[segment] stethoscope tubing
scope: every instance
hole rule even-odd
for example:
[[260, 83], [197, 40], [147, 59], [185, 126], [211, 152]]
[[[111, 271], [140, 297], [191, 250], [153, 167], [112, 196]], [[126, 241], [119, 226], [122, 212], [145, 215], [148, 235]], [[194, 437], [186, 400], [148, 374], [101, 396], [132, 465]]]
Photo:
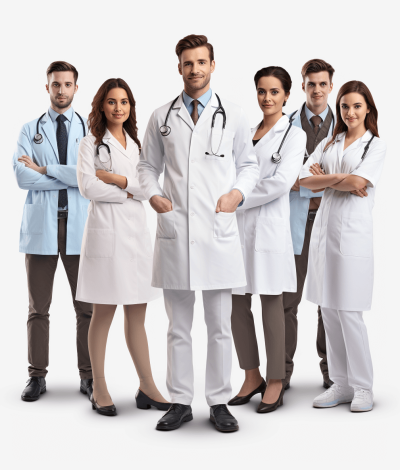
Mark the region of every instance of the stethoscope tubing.
[[[39, 131], [39, 124], [41, 120], [45, 115], [47, 113], [43, 113], [39, 118], [37, 121], [36, 128], [36, 133], [33, 139], [34, 143], [39, 144], [41, 144], [43, 141], [43, 137], [41, 133]], [[80, 120], [83, 127], [83, 132], [84, 138], [86, 135], [85, 125], [81, 116], [75, 111], [74, 111]]]

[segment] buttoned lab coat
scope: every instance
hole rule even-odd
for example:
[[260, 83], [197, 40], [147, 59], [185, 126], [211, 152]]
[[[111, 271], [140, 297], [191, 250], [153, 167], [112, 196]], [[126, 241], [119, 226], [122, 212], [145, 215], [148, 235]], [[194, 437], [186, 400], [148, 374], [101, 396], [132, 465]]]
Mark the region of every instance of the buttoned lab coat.
[[[67, 164], [61, 166], [59, 162], [57, 141], [54, 125], [47, 112], [40, 120], [39, 131], [43, 137], [43, 142], [39, 144], [34, 143], [33, 139], [36, 133], [37, 119], [25, 124], [21, 129], [13, 159], [13, 168], [19, 187], [28, 191], [23, 211], [20, 235], [19, 251], [24, 253], [46, 255], [58, 255], [58, 222], [57, 218], [59, 190], [66, 189], [68, 194], [68, 209], [66, 251], [66, 255], [76, 255], [80, 253], [82, 237], [87, 215], [87, 209], [89, 202], [83, 198], [79, 192], [76, 173], [76, 168], [79, 144], [83, 136], [83, 126], [77, 115], [73, 112], [68, 136], [67, 155]], [[47, 174], [43, 175], [27, 167], [17, 159], [26, 154], [39, 166], [47, 166]], [[86, 119], [83, 119], [86, 127]]]
[[[368, 130], [361, 139], [357, 140], [344, 150], [345, 132], [339, 135], [335, 144], [327, 149], [324, 159], [323, 168], [327, 174], [340, 173], [349, 173], [368, 179], [368, 197], [361, 198], [350, 193], [326, 188], [313, 227], [310, 244], [308, 266], [308, 279], [306, 291], [306, 299], [325, 308], [352, 311], [363, 311], [371, 309], [374, 272], [373, 243], [373, 225], [372, 212], [377, 184], [381, 176], [387, 145], [380, 139], [375, 137], [363, 162], [360, 164], [364, 148], [372, 135]], [[300, 180], [310, 176], [309, 167], [314, 163], [320, 163], [328, 137], [322, 141], [303, 167], [300, 174]]]
[[[172, 202], [173, 211], [157, 215], [157, 228], [153, 269], [153, 286], [168, 289], [195, 290], [227, 289], [246, 285], [245, 272], [235, 213], [215, 212], [218, 199], [234, 188], [240, 189], [246, 199], [257, 183], [259, 175], [257, 160], [253, 149], [248, 122], [241, 108], [221, 98], [227, 117], [226, 126], [220, 147], [217, 152], [222, 133], [222, 116], [217, 114], [213, 135], [213, 151], [224, 157], [205, 154], [211, 151], [211, 126], [212, 116], [219, 104], [214, 92], [195, 127], [180, 95], [170, 114], [168, 123], [172, 132], [164, 138], [158, 129], [163, 125], [171, 102], [153, 112], [148, 125], [138, 167], [140, 184], [147, 198], [157, 195], [164, 196]], [[159, 184], [158, 179], [164, 173], [163, 189]]]
[[[126, 150], [107, 129], [102, 141], [110, 147], [113, 173], [127, 177], [127, 187], [122, 189], [113, 184], [107, 184], [96, 177], [96, 170], [103, 169], [96, 154], [95, 137], [90, 135], [83, 139], [80, 146], [77, 171], [79, 188], [84, 197], [91, 200], [88, 211], [88, 217], [83, 236], [76, 299], [92, 303], [126, 305], [148, 302], [162, 295], [160, 290], [151, 287], [151, 277], [153, 253], [149, 231], [147, 226], [145, 209], [141, 201], [145, 199], [136, 176], [136, 167], [139, 160], [139, 150], [137, 144], [126, 134]], [[107, 151], [103, 146], [100, 150], [103, 162], [108, 159]], [[126, 197], [128, 192], [132, 194], [134, 199]]]
[[[289, 118], [284, 115], [275, 125], [254, 147], [260, 168], [260, 180], [254, 190], [246, 199], [245, 204], [237, 209], [237, 218], [244, 257], [246, 269], [247, 286], [232, 290], [234, 294], [243, 294], [248, 293], [255, 294], [278, 295], [284, 292], [297, 292], [296, 270], [293, 249], [290, 227], [290, 213], [289, 192], [295, 182], [302, 167], [306, 142], [306, 134], [302, 129], [292, 126], [280, 152], [283, 161], [278, 165], [272, 162], [271, 158], [273, 153], [277, 152], [289, 124]], [[252, 130], [252, 137], [256, 133], [258, 126]]]

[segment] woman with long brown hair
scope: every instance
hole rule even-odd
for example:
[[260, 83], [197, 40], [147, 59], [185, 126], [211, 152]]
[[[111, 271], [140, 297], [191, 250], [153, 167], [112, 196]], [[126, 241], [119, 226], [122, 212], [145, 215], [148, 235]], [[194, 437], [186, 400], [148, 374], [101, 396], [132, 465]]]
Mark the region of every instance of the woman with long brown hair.
[[328, 361], [331, 379], [334, 383], [328, 390], [314, 399], [313, 407], [322, 408], [333, 407], [343, 403], [351, 403], [351, 412], [371, 411], [373, 407], [373, 371], [366, 327], [363, 321], [363, 311], [371, 309], [373, 282], [373, 229], [372, 212], [377, 184], [382, 172], [386, 149], [385, 143], [379, 138], [377, 121], [378, 113], [372, 95], [364, 83], [352, 80], [341, 87], [336, 102], [337, 123], [332, 137], [324, 139], [304, 165], [300, 175], [300, 185], [315, 191], [325, 190], [314, 225], [311, 238], [306, 299], [321, 306], [326, 335]]
[[77, 173], [79, 189], [84, 197], [91, 200], [88, 211], [88, 216], [83, 237], [76, 298], [93, 304], [93, 314], [88, 334], [89, 350], [93, 373], [93, 393], [90, 398], [94, 410], [103, 415], [116, 415], [116, 409], [108, 392], [104, 374], [104, 366], [107, 337], [117, 305], [124, 305], [125, 339], [140, 380], [140, 386], [136, 395], [137, 407], [146, 409], [153, 405], [162, 410], [168, 409], [169, 405], [159, 392], [153, 380], [150, 363], [147, 339], [144, 325], [147, 303], [161, 296], [161, 292], [151, 286], [152, 260], [152, 247], [143, 204], [144, 197], [136, 177], [136, 166], [139, 160], [140, 143], [137, 136], [135, 101], [130, 88], [124, 80], [118, 78], [108, 80], [101, 86], [93, 100], [88, 122], [90, 134], [81, 141], [78, 158]]

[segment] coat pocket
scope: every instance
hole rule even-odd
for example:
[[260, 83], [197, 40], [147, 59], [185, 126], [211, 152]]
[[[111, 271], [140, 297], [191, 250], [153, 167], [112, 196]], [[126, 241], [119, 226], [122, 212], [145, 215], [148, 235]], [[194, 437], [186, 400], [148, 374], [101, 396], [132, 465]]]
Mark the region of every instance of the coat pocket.
[[221, 212], [215, 213], [214, 224], [214, 238], [225, 238], [234, 237], [238, 235], [238, 227], [236, 217], [236, 213], [234, 212], [232, 213]]
[[43, 234], [44, 214], [44, 206], [40, 204], [25, 204], [24, 206], [22, 222], [21, 229], [21, 233], [32, 234]]
[[286, 248], [287, 242], [286, 243], [287, 231], [287, 223], [284, 218], [274, 217], [268, 217], [260, 216], [257, 218], [256, 231], [255, 251], [263, 253], [271, 253], [282, 254], [286, 252]]
[[113, 229], [104, 229], [88, 228], [87, 232], [86, 243], [86, 257], [91, 258], [109, 258], [113, 257], [114, 253], [115, 245], [115, 237]]
[[340, 239], [340, 251], [342, 255], [349, 256], [369, 258], [372, 256], [373, 248], [373, 225], [372, 216], [358, 213], [349, 213], [342, 216], [341, 232]]
[[176, 239], [175, 222], [175, 215], [173, 210], [165, 213], [157, 213], [157, 230], [156, 234], [157, 238], [170, 239]]
[[224, 163], [228, 161], [232, 161], [232, 151], [233, 145], [234, 133], [230, 131], [224, 131], [224, 132], [217, 130], [209, 131], [207, 151], [205, 154], [205, 159], [210, 160], [217, 161], [221, 163]]

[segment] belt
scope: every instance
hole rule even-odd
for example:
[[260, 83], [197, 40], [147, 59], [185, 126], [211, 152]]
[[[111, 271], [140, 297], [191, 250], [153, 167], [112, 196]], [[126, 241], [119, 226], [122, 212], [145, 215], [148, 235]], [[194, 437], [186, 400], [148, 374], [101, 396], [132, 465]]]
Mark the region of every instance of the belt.
[[317, 210], [310, 210], [308, 213], [308, 219], [313, 221], [315, 218], [317, 214]]
[[60, 219], [64, 219], [64, 218], [66, 219], [68, 215], [68, 210], [58, 210], [57, 214], [57, 218]]

